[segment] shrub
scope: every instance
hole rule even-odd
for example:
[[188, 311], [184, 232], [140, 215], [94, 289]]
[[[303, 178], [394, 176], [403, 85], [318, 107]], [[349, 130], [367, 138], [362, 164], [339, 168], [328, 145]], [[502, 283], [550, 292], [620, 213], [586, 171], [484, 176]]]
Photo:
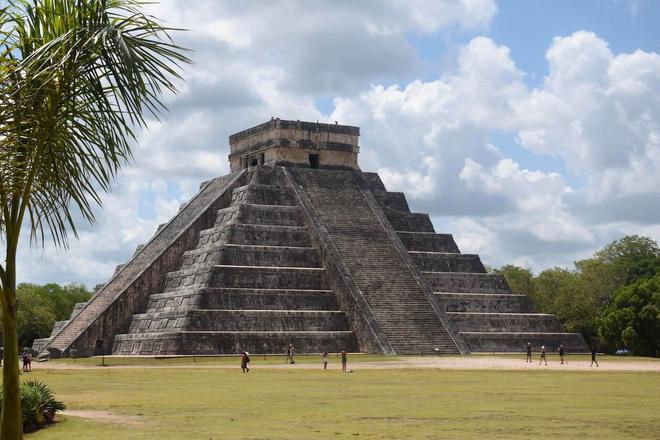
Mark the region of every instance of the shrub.
[[[64, 410], [66, 408], [65, 404], [55, 399], [51, 390], [43, 382], [37, 381], [24, 381], [20, 387], [20, 393], [23, 427], [23, 431], [27, 433], [35, 431], [48, 425], [53, 423], [56, 412]], [[2, 396], [2, 388], [0, 385], [0, 399]]]

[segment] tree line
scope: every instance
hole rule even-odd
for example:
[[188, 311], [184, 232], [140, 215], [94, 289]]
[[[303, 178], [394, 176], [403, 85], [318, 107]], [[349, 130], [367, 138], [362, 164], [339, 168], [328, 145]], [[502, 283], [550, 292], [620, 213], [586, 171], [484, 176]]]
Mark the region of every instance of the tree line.
[[555, 314], [567, 331], [582, 333], [588, 344], [606, 352], [613, 352], [620, 348], [626, 348], [639, 355], [660, 356], [660, 249], [655, 241], [647, 237], [630, 235], [608, 244], [589, 258], [575, 262], [572, 269], [553, 267], [534, 275], [531, 270], [513, 265], [506, 265], [493, 272], [503, 274], [514, 293], [528, 294], [538, 312]]
[[18, 319], [18, 338], [20, 347], [31, 347], [35, 339], [49, 337], [56, 321], [68, 320], [75, 304], [89, 300], [92, 294], [82, 284], [61, 285], [54, 283], [42, 285], [24, 283], [17, 285]]

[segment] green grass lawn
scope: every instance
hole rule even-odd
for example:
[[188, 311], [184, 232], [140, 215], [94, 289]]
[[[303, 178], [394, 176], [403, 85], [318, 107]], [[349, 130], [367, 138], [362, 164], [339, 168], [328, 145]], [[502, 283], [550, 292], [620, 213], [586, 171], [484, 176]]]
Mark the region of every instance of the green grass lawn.
[[[515, 371], [463, 371], [420, 369], [364, 370], [345, 375], [335, 370], [325, 372], [309, 369], [254, 369], [247, 375], [238, 369], [205, 368], [205, 363], [236, 363], [236, 359], [204, 358], [195, 363], [197, 368], [176, 368], [180, 364], [194, 365], [191, 359], [152, 360], [124, 360], [133, 364], [175, 363], [169, 368], [115, 368], [76, 370], [39, 370], [22, 377], [46, 381], [70, 409], [98, 410], [129, 416], [126, 420], [112, 422], [64, 416], [61, 423], [28, 437], [35, 440], [87, 438], [110, 439], [279, 439], [352, 438], [426, 439], [447, 438], [641, 438], [660, 438], [660, 373], [549, 371], [545, 370]], [[98, 364], [98, 359], [85, 359], [77, 362]], [[392, 358], [365, 357], [359, 359], [375, 361]], [[301, 358], [299, 362], [319, 362], [316, 358]], [[273, 358], [265, 362], [281, 363], [283, 359]]]

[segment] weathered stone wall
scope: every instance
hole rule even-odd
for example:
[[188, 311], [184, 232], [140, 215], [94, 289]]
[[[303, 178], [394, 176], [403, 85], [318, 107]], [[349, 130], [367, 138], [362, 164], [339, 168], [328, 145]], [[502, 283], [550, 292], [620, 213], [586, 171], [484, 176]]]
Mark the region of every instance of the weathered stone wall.
[[[208, 230], [202, 231], [196, 247], [184, 253], [180, 268], [167, 274], [164, 292], [150, 295], [147, 310], [143, 313], [134, 314], [128, 333], [116, 336], [113, 352], [117, 354], [166, 354], [178, 350], [178, 354], [238, 352], [244, 350], [259, 352], [283, 352], [286, 343], [294, 343], [298, 352], [319, 352], [325, 348], [336, 348], [336, 344], [350, 350], [357, 350], [355, 336], [348, 326], [347, 316], [338, 306], [333, 291], [329, 289], [326, 273], [302, 223], [302, 218], [291, 191], [282, 185], [281, 173], [271, 168], [261, 167], [247, 171], [248, 185], [234, 188], [230, 207], [216, 211], [216, 220]], [[181, 340], [190, 345], [182, 348]]]
[[568, 353], [585, 353], [589, 351], [587, 346], [581, 334], [560, 332], [556, 333], [538, 332], [463, 332], [463, 336], [474, 352], [515, 352], [524, 353], [528, 342], [534, 347], [534, 353], [538, 352], [541, 346], [545, 346], [549, 353], [554, 352], [560, 344], [563, 344]]
[[230, 136], [230, 153], [229, 158], [231, 170], [235, 171], [252, 165], [252, 161], [256, 161], [258, 165], [270, 165], [309, 166], [309, 153], [319, 154], [319, 167], [359, 169], [357, 160], [359, 128], [348, 126], [276, 119]]
[[446, 310], [460, 312], [505, 313], [509, 312], [528, 313], [533, 313], [534, 309], [529, 299], [526, 295], [514, 294], [490, 294], [468, 293], [449, 293], [435, 292]]
[[134, 313], [145, 307], [148, 295], [164, 288], [165, 274], [180, 265], [183, 252], [195, 246], [200, 230], [210, 227], [215, 220], [217, 210], [230, 202], [232, 187], [241, 185], [242, 171], [216, 179], [209, 183], [138, 253], [83, 307], [77, 316], [66, 325], [54, 336], [46, 347], [52, 356], [57, 356], [73, 348], [78, 349], [81, 355], [90, 355], [101, 349], [106, 352], [110, 351], [114, 336], [127, 328]]
[[459, 249], [454, 240], [452, 234], [443, 234], [431, 232], [423, 232], [397, 231], [400, 239], [409, 251], [427, 252], [460, 253]]
[[355, 336], [352, 331], [324, 332], [257, 332], [252, 334], [243, 332], [228, 333], [206, 332], [202, 334], [182, 332], [168, 332], [160, 333], [155, 336], [151, 334], [119, 335], [115, 338], [115, 346], [114, 353], [126, 355], [131, 354], [149, 355], [151, 354], [164, 355], [238, 353], [244, 350], [253, 353], [284, 353], [288, 344], [294, 344], [297, 353], [319, 353], [325, 348], [335, 352], [344, 349], [350, 352], [356, 352], [360, 350], [356, 343]]

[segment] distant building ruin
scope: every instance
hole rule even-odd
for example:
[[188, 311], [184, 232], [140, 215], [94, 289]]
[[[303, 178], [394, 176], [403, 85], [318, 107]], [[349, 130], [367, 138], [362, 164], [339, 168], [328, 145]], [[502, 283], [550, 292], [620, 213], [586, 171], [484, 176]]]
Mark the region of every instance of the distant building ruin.
[[35, 341], [34, 348], [51, 356], [67, 355], [72, 348], [83, 354], [128, 354], [141, 355], [250, 353], [282, 353], [290, 342], [301, 352], [319, 353], [325, 349], [391, 354], [497, 352], [522, 352], [527, 342], [553, 347], [562, 344], [575, 353], [588, 351], [581, 334], [566, 333], [553, 315], [535, 313], [528, 296], [513, 294], [502, 275], [487, 273], [478, 255], [462, 254], [450, 234], [437, 234], [427, 214], [411, 213], [404, 194], [387, 191], [377, 174], [360, 171], [357, 160], [359, 127], [275, 119], [230, 136], [230, 174], [202, 183], [200, 191], [131, 258], [88, 302], [77, 306], [69, 321], [58, 322], [50, 338]]

